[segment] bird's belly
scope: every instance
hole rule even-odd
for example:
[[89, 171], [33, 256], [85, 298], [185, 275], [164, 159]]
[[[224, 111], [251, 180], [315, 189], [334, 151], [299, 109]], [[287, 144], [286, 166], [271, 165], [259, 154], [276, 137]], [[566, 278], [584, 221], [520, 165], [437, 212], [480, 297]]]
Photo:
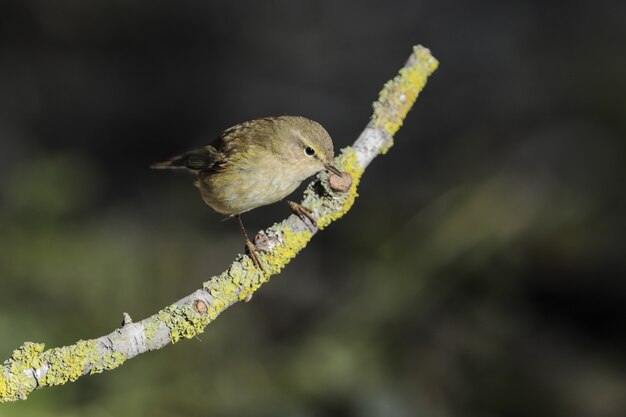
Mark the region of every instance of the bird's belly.
[[291, 179], [285, 179], [279, 172], [261, 173], [257, 170], [254, 175], [246, 171], [231, 172], [227, 173], [223, 172], [210, 173], [200, 176], [198, 184], [202, 197], [206, 204], [218, 212], [231, 215], [245, 212], [255, 208], [277, 202], [293, 192], [299, 185], [301, 181], [295, 181]]

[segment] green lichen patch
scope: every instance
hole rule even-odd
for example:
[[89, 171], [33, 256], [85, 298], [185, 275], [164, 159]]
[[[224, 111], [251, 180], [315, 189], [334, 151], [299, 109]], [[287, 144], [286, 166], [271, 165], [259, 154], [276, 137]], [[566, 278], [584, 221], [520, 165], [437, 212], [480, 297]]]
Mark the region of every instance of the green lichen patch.
[[160, 324], [160, 322], [157, 318], [153, 317], [152, 317], [146, 321], [144, 327], [144, 332], [146, 339], [151, 340], [156, 336], [156, 333]]
[[48, 363], [48, 370], [40, 381], [40, 385], [60, 385], [70, 381], [74, 381], [84, 374], [87, 365], [92, 366], [98, 363], [101, 358], [95, 340], [80, 340], [76, 344], [69, 346], [51, 349], [43, 353], [42, 356]]
[[105, 353], [92, 367], [89, 374], [95, 374], [100, 373], [104, 371], [114, 369], [123, 364], [126, 359], [126, 357], [123, 353], [119, 352]]
[[211, 320], [208, 314], [200, 314], [196, 312], [189, 306], [173, 304], [158, 312], [158, 319], [168, 327], [170, 334], [170, 339], [173, 344], [184, 338], [190, 339], [203, 332], [205, 328]]
[[[392, 136], [399, 130], [407, 114], [425, 85], [428, 77], [437, 69], [439, 63], [430, 53], [428, 49], [421, 46], [415, 46], [413, 53], [409, 60], [409, 65], [402, 68], [397, 76], [387, 82], [379, 95], [378, 101], [373, 104], [374, 112], [372, 118], [375, 126], [386, 131]], [[388, 145], [380, 151], [384, 154], [393, 145], [391, 140]]]
[[280, 243], [269, 252], [258, 252], [260, 259], [264, 266], [264, 271], [259, 270], [247, 256], [242, 256], [230, 266], [226, 272], [207, 281], [203, 286], [213, 298], [207, 306], [207, 313], [212, 319], [235, 302], [247, 300], [263, 283], [267, 282], [272, 275], [278, 274], [291, 259], [296, 256], [298, 252], [304, 248], [313, 235], [307, 230], [295, 232], [292, 228], [281, 223], [275, 225], [268, 229], [267, 234], [279, 237]]
[[37, 385], [37, 381], [32, 376], [34, 371], [45, 365], [45, 361], [40, 355], [44, 351], [45, 345], [41, 343], [26, 342], [19, 348], [13, 351], [11, 358], [5, 362], [4, 368], [0, 368], [0, 402], [9, 402], [27, 398], [28, 393], [35, 389]]
[[69, 381], [75, 381], [89, 369], [91, 374], [112, 369], [124, 363], [125, 357], [122, 353], [116, 352], [101, 355], [94, 340], [81, 340], [73, 345], [44, 351], [44, 344], [28, 342], [14, 351], [12, 356], [5, 364], [5, 372], [0, 374], [0, 402], [14, 401], [20, 399], [25, 399], [29, 393], [38, 387], [61, 385]]
[[240, 261], [235, 261], [227, 271], [220, 275], [211, 279], [203, 284], [203, 286], [213, 298], [211, 302], [207, 305], [207, 314], [210, 320], [214, 320], [222, 311], [239, 299], [238, 294], [240, 290], [240, 286], [246, 279], [246, 277], [250, 276], [246, 268], [252, 269], [253, 267], [249, 265], [244, 267]]
[[[270, 228], [269, 232], [280, 236], [281, 243], [270, 252], [262, 254], [262, 258], [270, 275], [278, 274], [307, 244], [311, 240], [312, 234], [309, 230], [305, 230], [296, 232], [292, 228], [282, 224], [278, 224]], [[261, 283], [257, 287], [251, 289], [256, 290]]]

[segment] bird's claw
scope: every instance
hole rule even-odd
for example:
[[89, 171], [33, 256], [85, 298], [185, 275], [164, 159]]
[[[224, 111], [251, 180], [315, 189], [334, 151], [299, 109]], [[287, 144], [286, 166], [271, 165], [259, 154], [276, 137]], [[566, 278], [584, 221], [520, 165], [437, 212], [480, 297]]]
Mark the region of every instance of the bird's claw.
[[246, 252], [253, 262], [260, 270], [265, 271], [265, 269], [262, 264], [258, 256], [257, 250], [255, 245], [248, 238], [245, 242]]
[[312, 211], [298, 203], [289, 200], [285, 200], [285, 203], [289, 206], [292, 213], [296, 215], [307, 225], [307, 218], [313, 226], [317, 228], [317, 223], [315, 219], [312, 215]]

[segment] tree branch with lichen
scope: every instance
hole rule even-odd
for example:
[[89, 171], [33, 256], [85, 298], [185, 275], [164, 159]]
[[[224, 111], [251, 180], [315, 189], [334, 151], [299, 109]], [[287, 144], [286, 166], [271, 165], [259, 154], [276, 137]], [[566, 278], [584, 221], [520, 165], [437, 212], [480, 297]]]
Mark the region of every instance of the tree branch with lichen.
[[316, 233], [344, 215], [352, 206], [357, 196], [357, 187], [364, 170], [377, 155], [386, 153], [393, 144], [393, 138], [431, 74], [436, 70], [438, 63], [429, 50], [417, 45], [397, 76], [386, 83], [373, 107], [373, 114], [369, 123], [351, 147], [344, 148], [335, 159], [335, 165], [345, 173], [343, 177], [321, 172], [306, 188], [302, 205], [310, 209], [317, 220], [317, 228], [306, 224], [295, 214], [256, 235], [255, 241], [264, 270], [259, 270], [247, 255], [239, 255], [226, 271], [209, 279], [197, 290], [142, 321], [134, 323], [126, 313], [121, 327], [109, 334], [95, 339], [81, 340], [72, 345], [45, 350], [44, 343], [25, 342], [0, 368], [0, 403], [25, 399], [33, 390], [77, 380], [81, 376], [114, 369], [133, 357], [197, 335], [222, 312], [238, 301], [249, 300], [253, 293], [272, 276], [278, 274], [307, 244]]

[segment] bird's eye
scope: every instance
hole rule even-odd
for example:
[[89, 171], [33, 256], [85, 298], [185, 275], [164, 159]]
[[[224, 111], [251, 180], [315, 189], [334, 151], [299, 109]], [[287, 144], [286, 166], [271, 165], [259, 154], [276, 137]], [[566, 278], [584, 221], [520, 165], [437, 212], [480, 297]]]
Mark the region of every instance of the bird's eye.
[[306, 147], [304, 150], [305, 154], [308, 156], [313, 156], [315, 154], [315, 150], [314, 149], [310, 147]]

